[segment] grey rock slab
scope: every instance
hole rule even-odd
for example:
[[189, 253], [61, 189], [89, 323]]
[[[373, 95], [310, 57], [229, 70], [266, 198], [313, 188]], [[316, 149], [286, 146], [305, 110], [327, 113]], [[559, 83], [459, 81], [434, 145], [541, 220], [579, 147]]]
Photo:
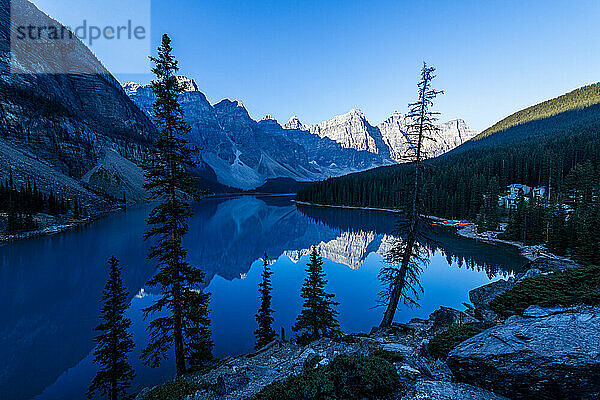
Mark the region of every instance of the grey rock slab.
[[410, 389], [401, 400], [509, 400], [488, 390], [461, 383], [443, 381], [439, 381], [421, 380], [416, 383], [414, 387]]
[[557, 308], [544, 310], [537, 306], [526, 309], [525, 316], [512, 316], [505, 324], [491, 328], [458, 345], [448, 356], [447, 363], [455, 376], [462, 381], [489, 389], [512, 398], [585, 399], [600, 399], [600, 307]]

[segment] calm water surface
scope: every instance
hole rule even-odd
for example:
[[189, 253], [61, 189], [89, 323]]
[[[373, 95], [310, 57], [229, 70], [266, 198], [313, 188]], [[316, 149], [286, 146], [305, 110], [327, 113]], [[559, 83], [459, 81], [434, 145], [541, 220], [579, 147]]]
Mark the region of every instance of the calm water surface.
[[[212, 294], [211, 313], [215, 355], [221, 357], [248, 352], [253, 348], [254, 315], [258, 307], [257, 288], [262, 263], [260, 259], [265, 250], [273, 260], [273, 304], [276, 332], [283, 326], [288, 336], [301, 306], [299, 295], [310, 246], [317, 243], [324, 257], [330, 292], [335, 293], [339, 306], [341, 327], [348, 332], [367, 332], [379, 323], [383, 310], [376, 307], [380, 288], [377, 278], [394, 224], [394, 215], [382, 212], [294, 206], [289, 196], [245, 196], [241, 197], [207, 199], [197, 204], [186, 240], [190, 261], [207, 272], [208, 289]], [[101, 293], [106, 280], [106, 260], [113, 254], [125, 265], [124, 281], [132, 297], [128, 315], [134, 323], [133, 330], [137, 347], [129, 359], [138, 373], [132, 389], [157, 384], [173, 376], [172, 360], [155, 369], [144, 367], [138, 357], [146, 342], [145, 325], [140, 312], [156, 298], [156, 293], [144, 288], [144, 282], [154, 274], [155, 267], [145, 260], [148, 245], [141, 240], [149, 208], [140, 208], [106, 218], [77, 231], [0, 246], [0, 399], [15, 400], [84, 399], [87, 388], [95, 373], [91, 355]], [[400, 323], [415, 317], [425, 317], [441, 305], [459, 308], [468, 300], [468, 290], [521, 269], [524, 262], [515, 249], [484, 244], [461, 238], [448, 231], [435, 231], [432, 238], [430, 263], [420, 279], [425, 291], [417, 309], [402, 308], [395, 317]]]

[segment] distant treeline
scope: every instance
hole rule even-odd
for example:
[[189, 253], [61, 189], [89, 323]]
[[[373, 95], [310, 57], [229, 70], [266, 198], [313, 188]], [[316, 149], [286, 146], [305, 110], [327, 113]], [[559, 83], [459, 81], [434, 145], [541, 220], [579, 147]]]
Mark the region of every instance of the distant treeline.
[[33, 216], [39, 213], [44, 213], [55, 216], [67, 214], [72, 214], [74, 218], [79, 218], [87, 214], [78, 199], [71, 200], [67, 199], [63, 196], [58, 196], [52, 191], [48, 194], [43, 193], [37, 186], [36, 182], [29, 179], [23, 184], [16, 186], [13, 180], [12, 173], [9, 173], [9, 177], [5, 180], [0, 182], [0, 212], [4, 213], [8, 213], [7, 226], [7, 233], [16, 233], [31, 230], [36, 228], [36, 223]]

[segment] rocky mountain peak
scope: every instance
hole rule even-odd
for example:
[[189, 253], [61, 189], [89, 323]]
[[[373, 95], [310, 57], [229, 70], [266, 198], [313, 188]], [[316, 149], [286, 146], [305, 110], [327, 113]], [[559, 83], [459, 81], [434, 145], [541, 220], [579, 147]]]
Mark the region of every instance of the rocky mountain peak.
[[[356, 108], [315, 125], [303, 124], [295, 114], [282, 127], [270, 113], [257, 122], [252, 118], [241, 101], [224, 99], [212, 106], [190, 78], [178, 77], [186, 89], [181, 98], [188, 121], [194, 127], [189, 140], [205, 149], [203, 160], [221, 183], [229, 186], [250, 189], [260, 186], [266, 179], [286, 177], [301, 181], [320, 179], [325, 176], [336, 176], [402, 161], [402, 157], [409, 143], [406, 132], [407, 117], [396, 110], [384, 123], [377, 126], [370, 125], [362, 110]], [[429, 154], [438, 155], [462, 143], [470, 137], [467, 125], [454, 119], [444, 129], [445, 135], [439, 146], [427, 150]], [[153, 95], [149, 87], [130, 82], [123, 85], [125, 90], [142, 110], [151, 115]]]
[[194, 92], [199, 91], [199, 89], [196, 83], [193, 79], [183, 76], [177, 76], [176, 79], [179, 85], [183, 90], [185, 92]]
[[226, 109], [232, 111], [236, 110], [237, 109], [242, 109], [245, 111], [246, 109], [242, 101], [234, 100], [224, 99], [214, 105], [215, 108], [222, 109]]
[[389, 117], [379, 125], [379, 126], [390, 123], [394, 123], [396, 121], [402, 121], [406, 120], [406, 116], [402, 113], [396, 110], [396, 111], [393, 112], [390, 117]]
[[[199, 92], [199, 88], [193, 79], [188, 78], [184, 76], [177, 76], [176, 79], [183, 92]], [[127, 82], [121, 85], [125, 91], [129, 95], [133, 95], [137, 93], [141, 89], [146, 88], [150, 88], [149, 84], [145, 85], [134, 82]]]
[[268, 114], [260, 120], [258, 121], [261, 122], [272, 122], [277, 123], [277, 120], [270, 114]]
[[135, 82], [127, 82], [122, 85], [123, 88], [128, 95], [131, 95], [137, 93], [138, 90], [144, 86], [140, 84]]
[[249, 113], [241, 101], [225, 99], [212, 106], [213, 108], [219, 118], [224, 119], [221, 123], [223, 127], [227, 129], [231, 128], [230, 124], [238, 126], [242, 125], [246, 126], [258, 124], [250, 117]]
[[304, 126], [297, 116], [295, 115], [291, 117], [287, 123], [283, 125], [283, 128], [286, 129], [300, 130], [304, 130]]
[[363, 112], [359, 109], [353, 109], [344, 114], [336, 116], [328, 120], [315, 125], [305, 126], [304, 129], [322, 138], [326, 137], [341, 144], [343, 148], [351, 148], [360, 151], [367, 151], [375, 154], [379, 154], [383, 151], [382, 144], [374, 135], [373, 128], [366, 119]]
[[351, 117], [352, 118], [356, 118], [365, 119], [365, 116], [361, 109], [353, 109], [344, 115]]

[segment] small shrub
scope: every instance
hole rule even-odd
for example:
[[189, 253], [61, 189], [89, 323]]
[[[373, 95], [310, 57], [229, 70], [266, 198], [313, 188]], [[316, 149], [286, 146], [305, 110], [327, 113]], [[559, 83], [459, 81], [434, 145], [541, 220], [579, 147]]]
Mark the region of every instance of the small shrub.
[[252, 398], [254, 400], [288, 400], [311, 399], [334, 399], [332, 383], [329, 379], [329, 376], [325, 373], [326, 367], [319, 368], [306, 371], [299, 375], [291, 377], [283, 381], [270, 384]]
[[166, 383], [151, 390], [143, 396], [142, 400], [180, 400], [190, 395], [203, 388], [200, 384], [195, 383], [185, 379], [177, 379], [177, 380]]
[[399, 380], [395, 367], [389, 362], [382, 358], [375, 356], [370, 356], [366, 357], [361, 355], [342, 355], [335, 358], [329, 366], [329, 374], [332, 381], [335, 392], [335, 398], [342, 399], [371, 398], [369, 399], [381, 398], [385, 398], [392, 393], [394, 389], [398, 386]]
[[471, 325], [463, 325], [455, 324], [450, 326], [447, 330], [433, 337], [428, 344], [428, 348], [431, 354], [436, 358], [445, 359], [448, 355], [449, 352], [459, 344], [481, 332], [481, 330]]
[[266, 387], [251, 399], [256, 400], [284, 400], [317, 399], [321, 400], [366, 398], [367, 399], [384, 399], [400, 389], [399, 384], [399, 378], [393, 365], [382, 358], [374, 356], [350, 355], [339, 355], [329, 365], [306, 371], [299, 375], [291, 377], [284, 381], [274, 383]]
[[405, 356], [402, 353], [394, 351], [389, 351], [381, 349], [377, 349], [371, 354], [374, 356], [379, 357], [388, 361], [392, 363], [400, 362], [405, 360]]
[[506, 317], [514, 313], [521, 314], [531, 305], [538, 305], [542, 307], [567, 306], [579, 304], [594, 305], [600, 304], [600, 266], [585, 266], [561, 271], [545, 275], [540, 275], [522, 280], [514, 287], [495, 298], [488, 306], [495, 312]]

